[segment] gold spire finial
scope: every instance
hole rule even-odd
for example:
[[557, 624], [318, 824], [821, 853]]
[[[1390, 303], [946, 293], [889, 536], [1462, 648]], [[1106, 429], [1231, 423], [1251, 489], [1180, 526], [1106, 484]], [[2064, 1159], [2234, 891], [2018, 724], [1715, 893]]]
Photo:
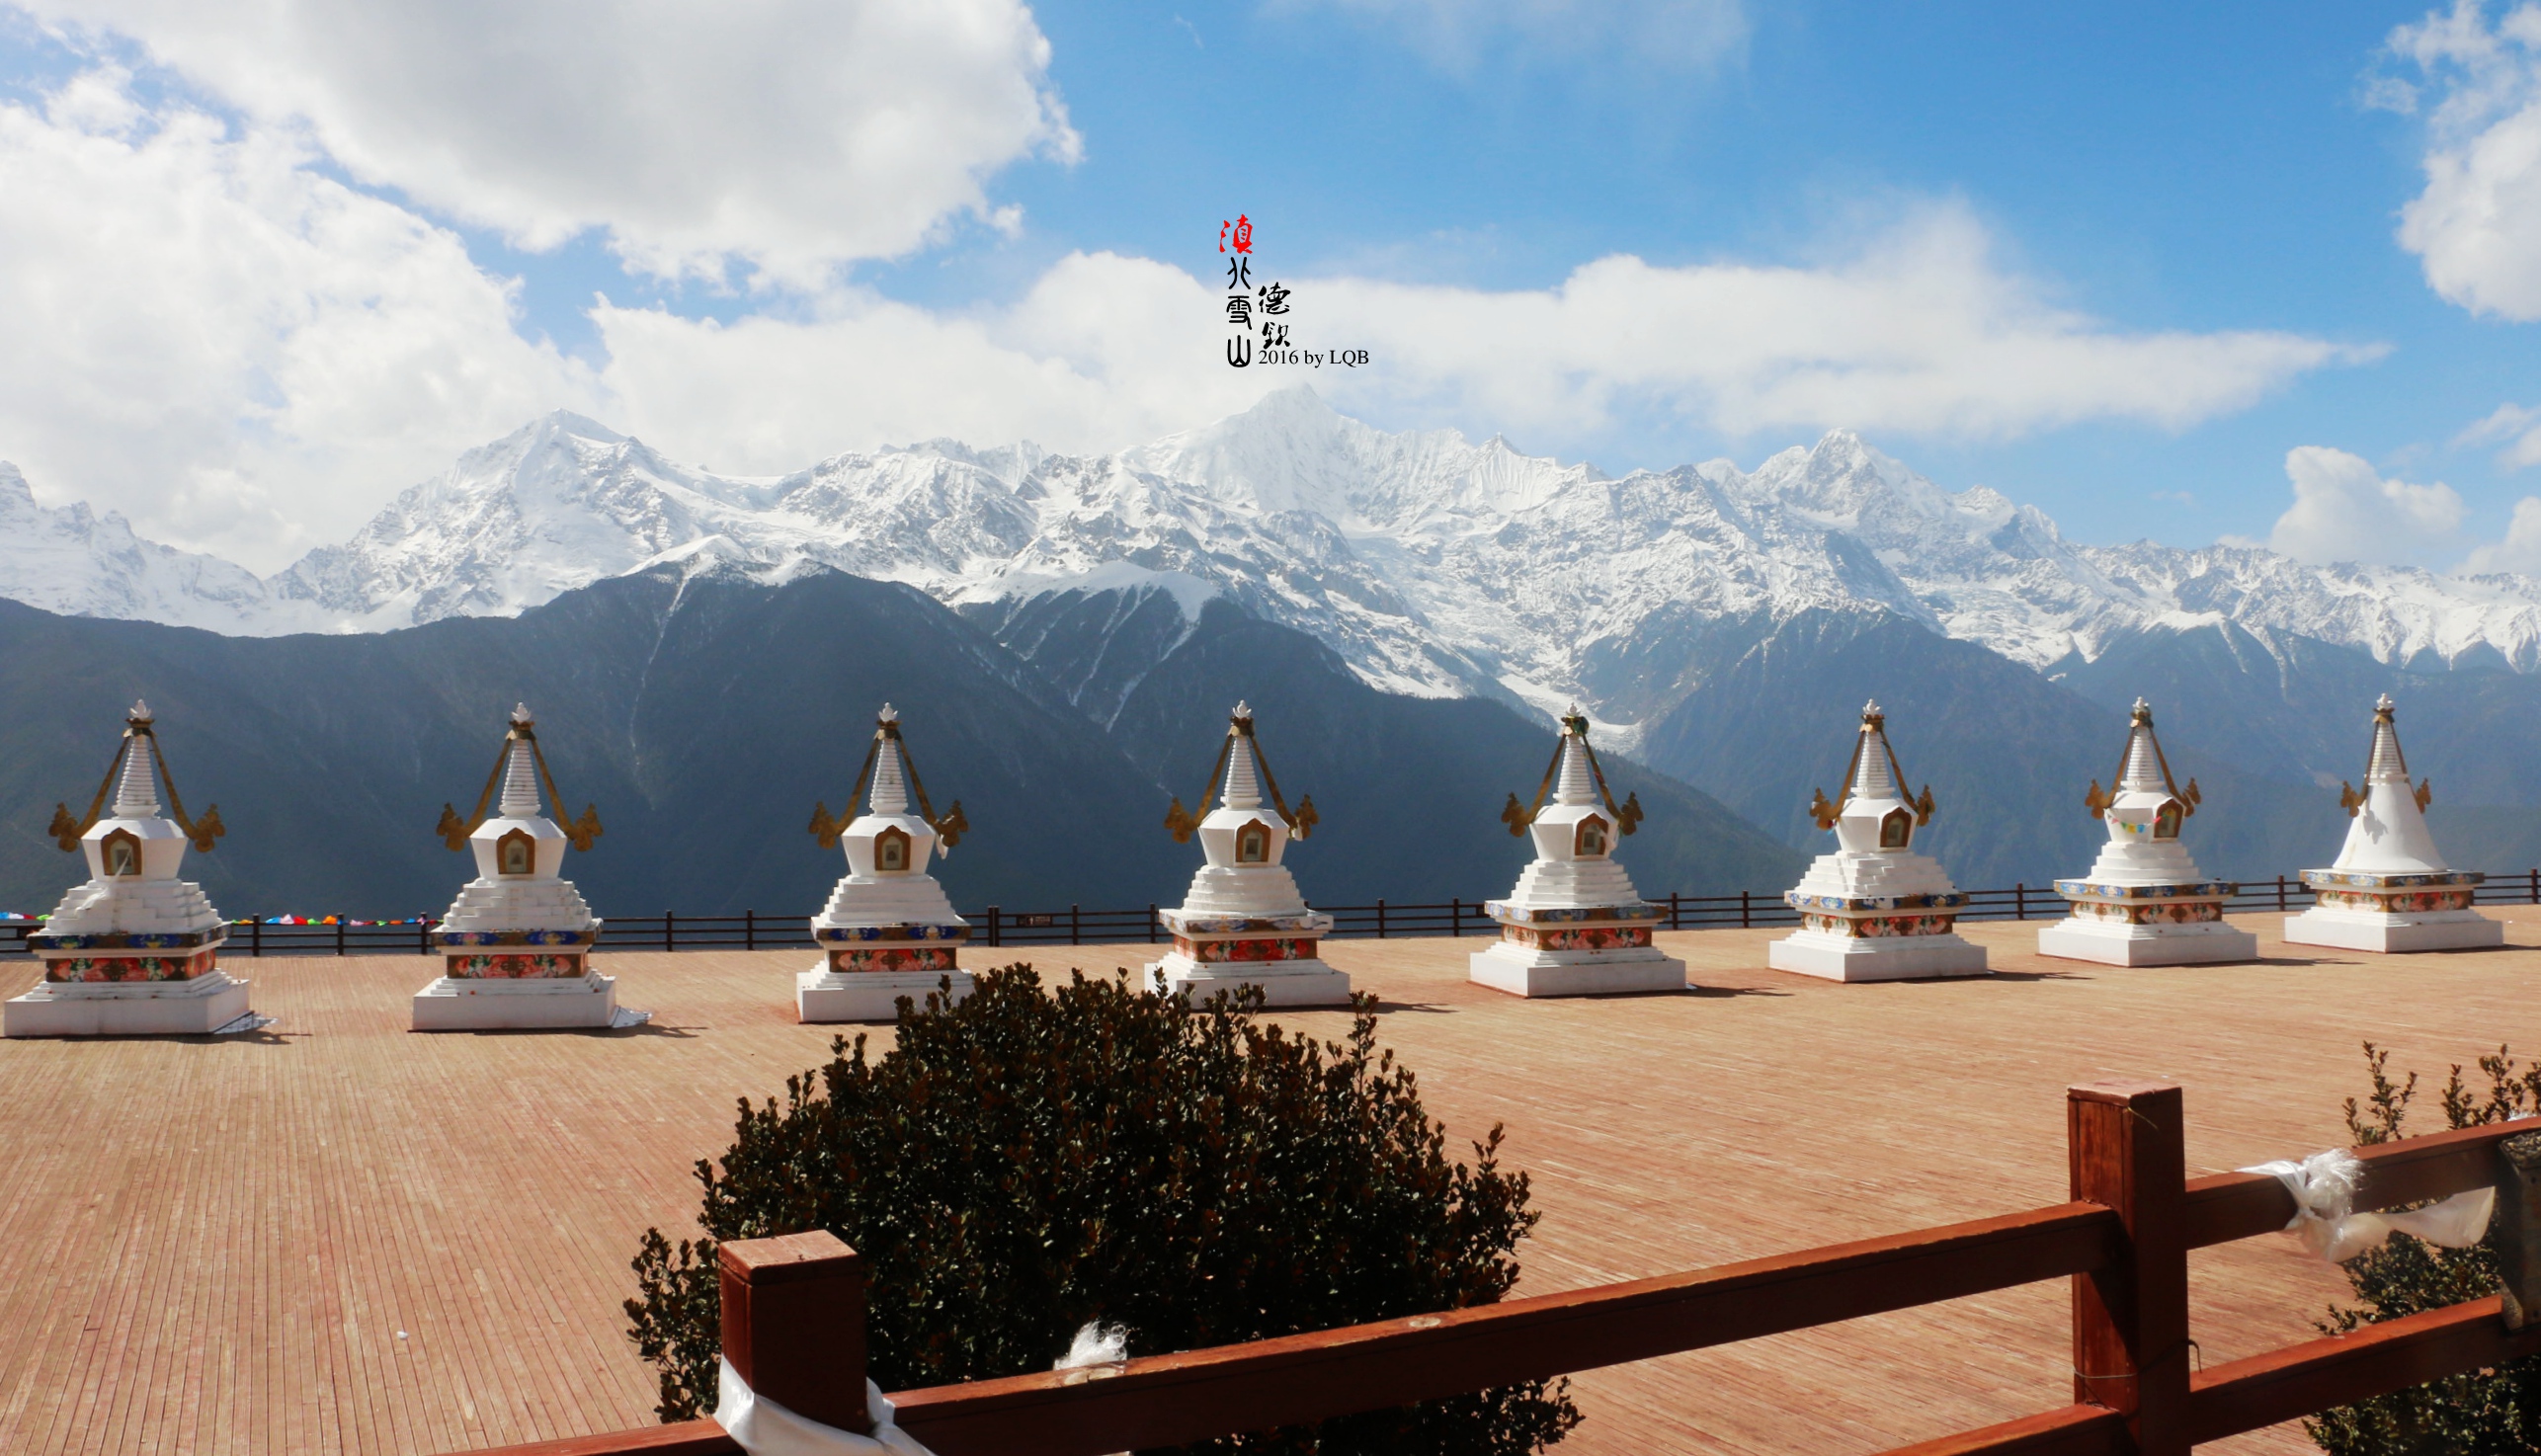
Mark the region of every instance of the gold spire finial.
[[529, 746], [535, 782], [542, 783], [560, 829], [575, 849], [587, 851], [604, 831], [594, 804], [589, 804], [578, 818], [565, 818], [564, 799], [554, 782], [534, 732], [534, 720], [524, 702], [518, 702], [507, 716], [507, 728], [494, 764], [471, 816], [463, 819], [455, 813], [453, 804], [447, 802], [435, 830], [451, 851], [465, 849], [470, 836], [484, 823], [497, 790], [505, 778], [516, 741]]
[[[187, 816], [163, 753], [157, 751], [153, 716], [145, 700], [136, 698], [125, 719], [126, 725], [117, 752], [85, 817], [73, 818], [65, 803], [59, 803], [46, 831], [63, 852], [76, 851], [85, 833], [97, 823], [107, 806], [107, 801], [131, 754], [137, 751], [150, 754], [150, 768], [167, 792], [168, 815], [195, 849], [207, 853], [226, 832], [216, 804], [209, 805], [199, 819]], [[136, 739], [149, 738], [150, 747], [136, 750]]]
[[1632, 835], [1646, 815], [1634, 791], [1619, 806], [1612, 797], [1594, 748], [1589, 742], [1589, 719], [1575, 701], [1558, 720], [1562, 729], [1532, 804], [1523, 805], [1513, 791], [1500, 816], [1514, 837], [1522, 836], [1534, 821], [1551, 791], [1573, 738], [1585, 755], [1596, 791], [1623, 836]]
[[936, 815], [902, 731], [899, 712], [888, 700], [876, 711], [876, 730], [846, 804], [847, 820], [837, 819], [820, 800], [806, 829], [823, 849], [835, 848], [863, 801], [885, 740], [896, 744], [900, 766], [908, 787], [917, 800], [918, 815], [937, 832], [937, 851], [948, 855], [971, 826], [958, 799], [943, 815]]

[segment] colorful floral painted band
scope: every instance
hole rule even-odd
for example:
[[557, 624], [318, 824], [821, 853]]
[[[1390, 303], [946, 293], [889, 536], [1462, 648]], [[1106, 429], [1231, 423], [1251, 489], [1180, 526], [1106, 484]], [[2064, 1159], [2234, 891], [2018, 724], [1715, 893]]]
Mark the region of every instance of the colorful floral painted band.
[[589, 929], [574, 930], [435, 930], [431, 939], [449, 951], [470, 946], [588, 946], [596, 942], [603, 923], [595, 921]]
[[2300, 876], [2304, 884], [2312, 888], [2338, 887], [2387, 890], [2427, 887], [2474, 886], [2485, 882], [2485, 872], [2448, 870], [2435, 872], [2384, 873], [2331, 869], [2303, 870]]
[[1917, 910], [1955, 910], [1966, 905], [1969, 898], [1966, 893], [1957, 891], [1883, 897], [1853, 897], [1804, 894], [1794, 889], [1784, 896], [1786, 903], [1803, 912], [1864, 913]]
[[1503, 901], [1486, 901], [1482, 908], [1486, 917], [1503, 924], [1574, 924], [1592, 922], [1630, 922], [1653, 923], [1668, 916], [1667, 906], [1638, 901], [1613, 906], [1539, 908], [1513, 906]]
[[2124, 885], [2076, 879], [2059, 879], [2054, 882], [2056, 893], [2069, 900], [2163, 900], [2207, 898], [2226, 899], [2239, 893], [2240, 886], [2236, 883], [2216, 881], [2166, 885]]
[[171, 949], [181, 950], [219, 946], [228, 936], [227, 927], [223, 925], [202, 930], [183, 932], [90, 932], [35, 933], [26, 938], [27, 947], [36, 951], [51, 950]]
[[852, 941], [927, 941], [959, 943], [968, 939], [972, 929], [967, 923], [936, 924], [907, 923], [864, 926], [824, 925], [816, 921], [812, 924], [815, 940], [839, 942]]

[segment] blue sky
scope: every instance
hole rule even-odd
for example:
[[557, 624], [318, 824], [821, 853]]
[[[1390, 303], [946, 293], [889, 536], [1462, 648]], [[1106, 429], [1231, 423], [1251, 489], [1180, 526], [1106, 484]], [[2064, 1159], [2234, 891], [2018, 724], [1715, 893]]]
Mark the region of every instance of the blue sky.
[[[2300, 553], [2541, 570], [2541, 501], [2519, 534], [2509, 515], [2541, 486], [2541, 416], [2462, 437], [2501, 408], [2540, 405], [2541, 225], [2518, 212], [2529, 180], [2478, 150], [2541, 114], [2528, 10], [2416, 5], [2087, 7], [1393, 0], [1016, 5], [979, 0], [940, 33], [896, 0], [808, 8], [774, 0], [699, 42], [670, 5], [555, 5], [546, 25], [435, 7], [278, 4], [265, 33], [229, 34], [163, 0], [44, 0], [0, 16], [1, 185], [52, 226], [0, 232], [0, 261], [52, 286], [0, 291], [0, 324], [49, 345], [0, 376], [0, 445], [49, 501], [89, 498], [153, 531], [270, 566], [348, 529], [397, 489], [543, 408], [576, 407], [716, 469], [788, 469], [829, 451], [938, 435], [1106, 449], [1200, 423], [1302, 371], [1234, 373], [1215, 358], [1216, 230], [1240, 210], [1257, 221], [1259, 268], [1297, 286], [1301, 343], [1372, 349], [1359, 377], [1311, 376], [1339, 408], [1390, 429], [1449, 426], [1618, 471], [1727, 454], [1743, 463], [1845, 424], [1951, 489], [1988, 483], [2087, 539], [2267, 540]], [[2441, 157], [2470, 158], [2469, 206], [2405, 246], [2402, 218]], [[120, 323], [57, 301], [161, 279]], [[1604, 301], [1560, 305], [1586, 269]], [[2288, 452], [2310, 448], [2304, 517]]]

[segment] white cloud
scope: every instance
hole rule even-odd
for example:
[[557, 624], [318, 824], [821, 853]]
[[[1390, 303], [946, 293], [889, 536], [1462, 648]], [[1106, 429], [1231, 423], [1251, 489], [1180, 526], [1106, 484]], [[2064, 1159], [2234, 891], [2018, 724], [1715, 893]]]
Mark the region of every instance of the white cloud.
[[2441, 482], [2421, 485], [2382, 477], [2370, 462], [2349, 452], [2323, 446], [2300, 446], [2288, 451], [2285, 464], [2295, 501], [2275, 524], [2266, 545], [2298, 560], [2320, 563], [2342, 561], [2388, 564], [2424, 564], [2456, 547], [2466, 508], [2459, 495]]
[[1644, 410], [1732, 434], [1845, 426], [1914, 434], [2000, 438], [2086, 420], [2128, 420], [2175, 430], [2243, 407], [2306, 369], [2375, 358], [2382, 352], [2274, 332], [2128, 333], [2042, 302], [2034, 285], [1992, 265], [1985, 232], [1957, 208], [1927, 211], [1845, 261], [1823, 269], [1715, 264], [1669, 268], [1621, 255], [1587, 264], [1553, 289], [1493, 292], [1346, 279], [1294, 279], [1294, 342], [1306, 349], [1366, 348], [1365, 369], [1227, 368], [1213, 305], [1218, 289], [1165, 264], [1105, 254], [1064, 259], [1012, 307], [946, 315], [842, 292], [813, 320], [753, 319], [730, 327], [650, 311], [604, 308], [598, 316], [611, 359], [605, 374], [628, 428], [681, 454], [728, 468], [789, 469], [824, 451], [944, 434], [982, 443], [1028, 437], [1057, 449], [1113, 449], [1243, 407], [1269, 388], [1308, 379], [1338, 405], [1400, 424], [1450, 418], [1579, 438]]
[[1810, 268], [1718, 263], [1668, 268], [1617, 255], [1584, 266], [1553, 290], [1504, 293], [1345, 281], [1319, 286], [1316, 301], [1344, 343], [1367, 342], [1387, 364], [1384, 389], [1457, 401], [1513, 425], [1598, 422], [1619, 409], [1653, 408], [1734, 434], [1835, 425], [1922, 434], [2000, 438], [2090, 419], [2123, 419], [2174, 430], [2242, 408], [2305, 369], [2377, 358], [2384, 351], [2266, 331], [2128, 333], [2046, 301], [2038, 285], [1994, 265], [1988, 233], [1963, 207], [1926, 207], [1842, 262]]
[[2471, 551], [2461, 569], [2470, 573], [2510, 572], [2541, 576], [2541, 499], [2525, 497], [2514, 506], [2505, 537], [2500, 542], [2483, 545]]
[[79, 75], [37, 107], [0, 107], [0, 447], [48, 497], [75, 496], [126, 513], [146, 534], [269, 569], [359, 525], [389, 490], [445, 466], [452, 452], [547, 408], [590, 399], [579, 369], [515, 333], [511, 285], [476, 269], [454, 235], [320, 176], [304, 147], [265, 129], [231, 133], [220, 120], [181, 106], [150, 114], [113, 69]]
[[2425, 188], [2403, 208], [2399, 240], [2420, 258], [2427, 283], [2440, 296], [2471, 311], [2521, 321], [2541, 320], [2541, 4], [2517, 4], [2491, 26], [2481, 0], [2456, 0], [2454, 7], [2394, 31], [2386, 47], [2393, 57], [2415, 68], [2415, 81], [2382, 75], [2368, 80], [2367, 104], [2426, 117]]
[[841, 261], [905, 254], [962, 213], [996, 221], [982, 183], [1001, 166], [1036, 152], [1072, 159], [1079, 143], [1046, 77], [1050, 45], [1017, 0], [760, 0], [710, 5], [682, 0], [267, 0], [235, 6], [183, 0], [15, 0], [49, 21], [128, 36], [164, 64], [266, 123], [298, 125], [359, 180], [394, 189], [450, 217], [492, 227], [536, 250], [599, 227], [634, 269], [718, 276], [729, 259], [745, 260], [781, 284], [814, 286]]
[[594, 314], [611, 360], [603, 375], [625, 428], [676, 454], [730, 471], [781, 471], [845, 449], [945, 436], [984, 445], [1027, 439], [1064, 450], [1101, 452], [1238, 411], [1296, 375], [1229, 367], [1221, 361], [1215, 291], [1174, 267], [1100, 253], [1063, 258], [1013, 306], [971, 314], [935, 312], [857, 291], [833, 292], [813, 319], [750, 318], [727, 325], [651, 310], [603, 306]]
[[1487, 52], [1498, 51], [1520, 63], [1548, 57], [1574, 58], [1589, 53], [1620, 54], [1640, 63], [1705, 67], [1742, 52], [1752, 29], [1743, 0], [1274, 0], [1273, 9], [1294, 11], [1327, 8], [1394, 29], [1434, 63], [1456, 72], [1470, 71]]
[[2456, 446], [2504, 440], [2509, 442], [2497, 457], [2500, 467], [2511, 470], [2541, 463], [2541, 409], [2516, 405], [2509, 402], [2501, 404], [2490, 415], [2462, 432], [2453, 442]]
[[1960, 207], [1929, 207], [1825, 266], [1657, 265], [1623, 255], [1591, 262], [1551, 288], [1493, 292], [1344, 278], [1293, 278], [1297, 345], [1370, 351], [1364, 369], [1227, 368], [1217, 283], [1156, 261], [1102, 253], [1063, 257], [1013, 301], [956, 311], [919, 307], [833, 283], [728, 324], [601, 302], [592, 314], [607, 362], [594, 371], [519, 336], [515, 282], [476, 269], [457, 236], [406, 207], [334, 181], [311, 131], [137, 99], [127, 76], [100, 67], [32, 105], [0, 105], [0, 458], [17, 459], [43, 492], [124, 511], [145, 533], [272, 570], [311, 544], [341, 538], [394, 492], [549, 408], [575, 407], [724, 471], [786, 470], [839, 450], [940, 436], [1089, 451], [1122, 447], [1246, 407], [1267, 390], [1309, 379], [1338, 404], [1393, 426], [1453, 421], [1587, 440], [1650, 416], [1736, 435], [1839, 425], [1909, 434], [2001, 437], [2090, 419], [2178, 428], [2239, 408], [2307, 369], [2375, 357], [2377, 351], [2274, 332], [2129, 332], [2060, 307], [1992, 258], [1986, 231]]

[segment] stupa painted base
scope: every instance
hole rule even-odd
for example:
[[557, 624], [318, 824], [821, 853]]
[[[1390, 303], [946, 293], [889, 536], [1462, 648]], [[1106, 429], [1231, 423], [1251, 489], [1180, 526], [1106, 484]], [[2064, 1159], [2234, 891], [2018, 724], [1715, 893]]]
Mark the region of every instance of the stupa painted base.
[[948, 979], [950, 1000], [957, 1003], [967, 998], [976, 987], [971, 973], [951, 968], [905, 971], [832, 971], [826, 964], [797, 974], [797, 1017], [803, 1023], [895, 1021], [898, 1000], [906, 997], [922, 1010], [929, 994], [941, 991]]
[[1221, 990], [1232, 991], [1247, 984], [1261, 987], [1267, 1008], [1347, 1005], [1352, 991], [1350, 977], [1315, 958], [1199, 962], [1177, 952], [1144, 967], [1149, 987], [1168, 995], [1189, 991], [1194, 1003], [1203, 1002]]
[[1560, 952], [1526, 948], [1504, 940], [1469, 957], [1469, 981], [1528, 999], [1683, 991], [1686, 986], [1686, 964], [1648, 946], [1635, 951]]
[[413, 997], [413, 1031], [590, 1028], [612, 1026], [616, 1012], [615, 978], [592, 972], [581, 976], [509, 979], [441, 977]]
[[41, 982], [35, 989], [0, 1006], [0, 1034], [11, 1037], [120, 1036], [207, 1034], [249, 1012], [249, 982], [234, 979], [217, 969], [183, 980], [115, 983]]
[[1346, 1006], [1352, 991], [1349, 976], [1319, 960], [1320, 941], [1334, 924], [1330, 916], [1300, 908], [1257, 914], [1234, 912], [1196, 914], [1181, 909], [1160, 912], [1159, 921], [1175, 938], [1175, 948], [1159, 961], [1145, 965], [1145, 985], [1168, 996], [1188, 990], [1195, 1003], [1250, 983], [1262, 988], [1267, 1007]]
[[2134, 925], [2075, 917], [2041, 930], [2038, 942], [2041, 955], [2128, 967], [2184, 965], [2248, 961], [2257, 959], [2256, 935], [2221, 923], [2171, 925]]
[[1803, 930], [1768, 945], [1769, 968], [1846, 982], [1868, 982], [1956, 977], [1989, 974], [1986, 950], [1950, 932], [1892, 937], [1840, 935]]
[[2468, 910], [2394, 915], [2318, 907], [2286, 919], [2283, 938], [2288, 942], [2386, 953], [2502, 946], [2504, 925]]

